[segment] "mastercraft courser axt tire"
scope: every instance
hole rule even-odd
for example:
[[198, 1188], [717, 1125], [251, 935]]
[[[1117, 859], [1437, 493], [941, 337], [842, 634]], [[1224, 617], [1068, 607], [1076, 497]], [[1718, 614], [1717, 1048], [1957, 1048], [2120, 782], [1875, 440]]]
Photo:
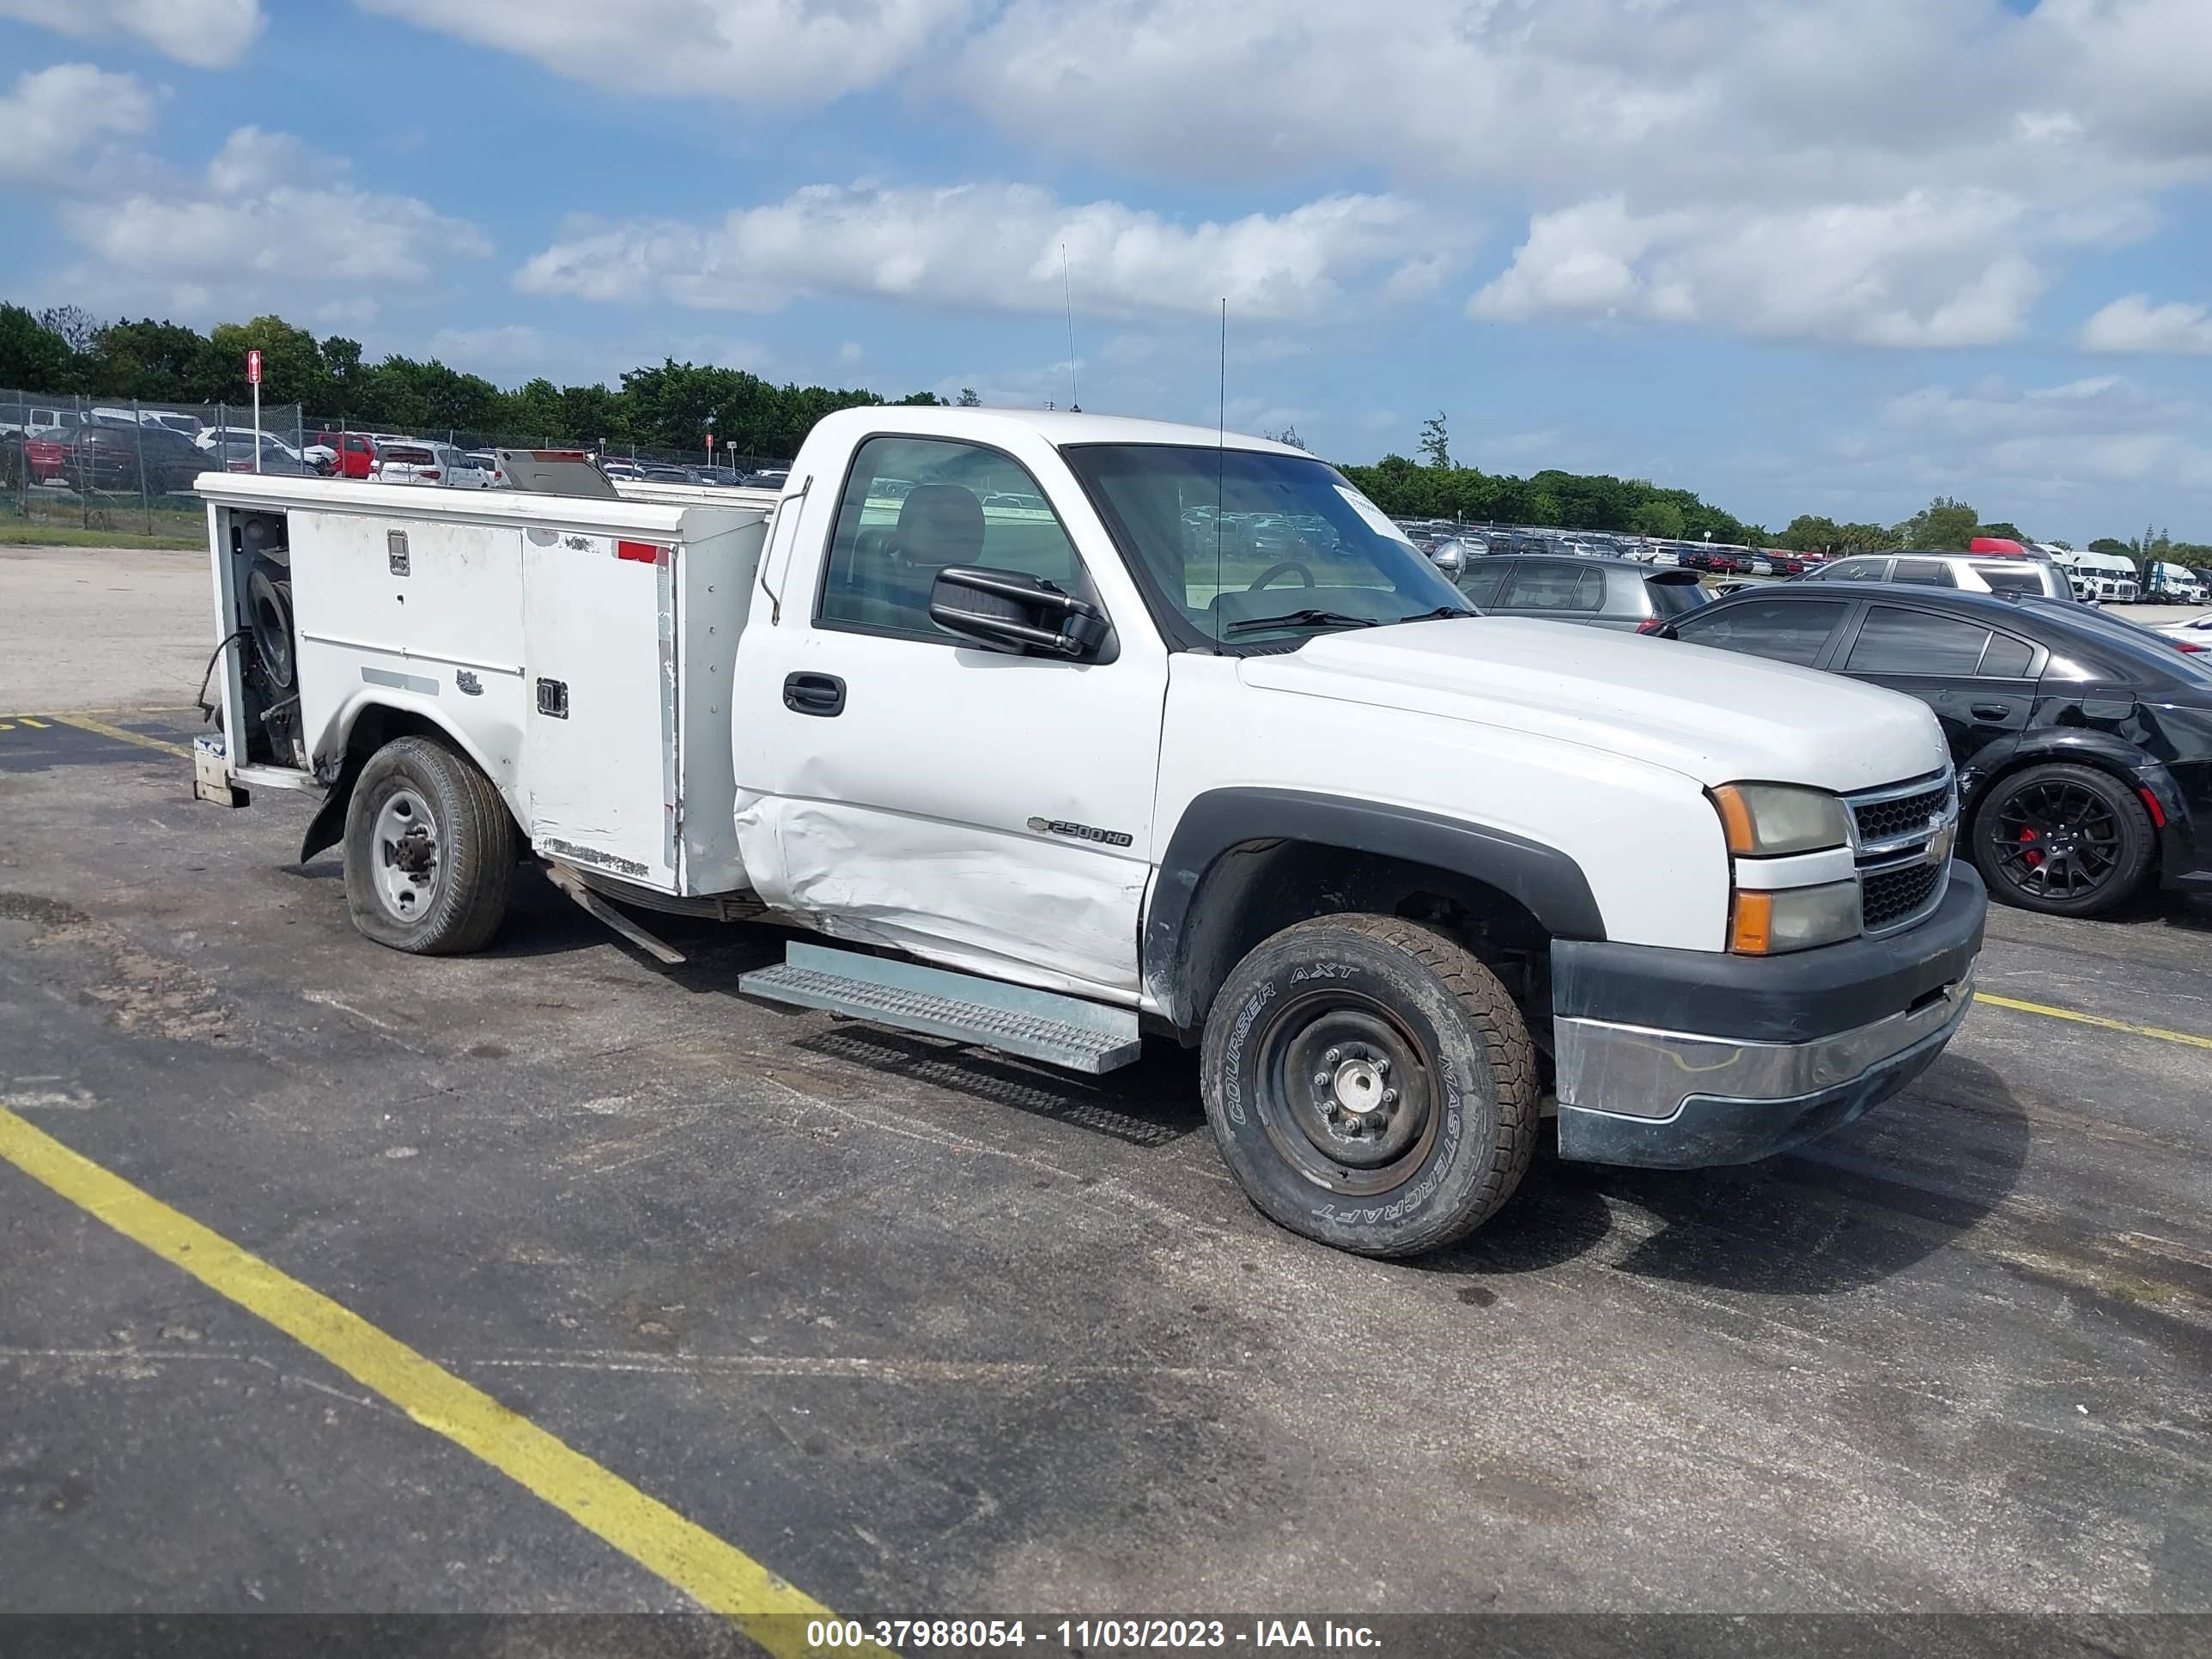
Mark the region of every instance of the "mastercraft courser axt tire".
[[1432, 1250], [1474, 1231], [1507, 1201], [1528, 1169], [1540, 1122], [1536, 1056], [1522, 1018], [1496, 976], [1474, 955], [1435, 928], [1391, 916], [1350, 914], [1303, 921], [1266, 939], [1234, 968], [1214, 1000], [1204, 1032], [1201, 1063], [1205, 1111], [1224, 1161], [1256, 1207], [1287, 1229], [1338, 1249], [1373, 1256], [1406, 1256]]
[[455, 955], [480, 950], [495, 935], [507, 908], [518, 858], [514, 823], [491, 781], [471, 760], [432, 738], [407, 736], [384, 745], [364, 766], [348, 805], [343, 839], [345, 887], [349, 916], [361, 933], [380, 944], [415, 954]]

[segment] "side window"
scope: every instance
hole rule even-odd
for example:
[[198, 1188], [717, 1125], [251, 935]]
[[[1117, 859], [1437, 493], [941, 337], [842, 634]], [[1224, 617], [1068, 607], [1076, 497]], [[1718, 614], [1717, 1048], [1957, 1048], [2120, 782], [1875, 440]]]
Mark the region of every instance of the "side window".
[[1993, 633], [1983, 654], [1978, 672], [1981, 678], [2018, 678], [2027, 677], [2035, 648], [2028, 642], [2001, 633]]
[[1990, 629], [1930, 613], [1877, 605], [1869, 611], [1844, 665], [1846, 673], [1973, 676], [1990, 639]]
[[1951, 588], [1958, 586], [1950, 569], [1940, 561], [1900, 558], [1894, 562], [1894, 568], [1890, 580], [1897, 583]]
[[957, 441], [887, 436], [870, 439], [857, 452], [839, 507], [817, 607], [817, 623], [955, 642], [927, 617], [930, 591], [938, 569], [955, 564], [1023, 571], [1095, 600], [1072, 544], [1038, 484], [1021, 465], [999, 452]]
[[1463, 594], [1478, 608], [1486, 611], [1494, 608], [1500, 587], [1510, 566], [1498, 561], [1474, 561], [1457, 584]]
[[1763, 600], [1708, 607], [1674, 624], [1678, 638], [1693, 643], [1809, 667], [1818, 658], [1828, 639], [1850, 608], [1849, 601], [1840, 599], [1832, 601]]
[[1530, 562], [1514, 573], [1500, 606], [1506, 611], [1597, 612], [1603, 600], [1603, 575], [1600, 570], [1549, 562]]
[[1970, 567], [1987, 585], [1992, 592], [2015, 592], [2040, 594], [2045, 592], [2039, 571], [2022, 562], [2008, 564], [1996, 561], [1976, 562]]
[[1826, 567], [1815, 574], [1820, 580], [1840, 581], [1881, 581], [1884, 578], [1889, 561], [1883, 559], [1849, 559]]

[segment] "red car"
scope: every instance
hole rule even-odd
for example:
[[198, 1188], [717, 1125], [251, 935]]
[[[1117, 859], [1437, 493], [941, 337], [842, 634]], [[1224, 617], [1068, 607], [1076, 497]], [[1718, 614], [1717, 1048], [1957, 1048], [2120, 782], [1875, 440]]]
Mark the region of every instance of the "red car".
[[323, 431], [313, 434], [309, 443], [331, 449], [336, 459], [331, 471], [333, 475], [350, 479], [366, 480], [369, 477], [375, 458], [375, 447], [368, 435], [362, 433]]
[[65, 443], [58, 437], [27, 437], [23, 445], [26, 465], [30, 479], [34, 483], [49, 483], [60, 481], [64, 473]]

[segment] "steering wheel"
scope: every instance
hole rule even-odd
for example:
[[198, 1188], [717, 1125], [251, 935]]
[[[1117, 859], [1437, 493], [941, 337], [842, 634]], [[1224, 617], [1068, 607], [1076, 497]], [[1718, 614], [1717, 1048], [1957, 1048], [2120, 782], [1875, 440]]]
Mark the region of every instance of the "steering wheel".
[[1257, 592], [1267, 586], [1276, 577], [1289, 573], [1296, 573], [1302, 580], [1301, 585], [1310, 590], [1316, 585], [1310, 568], [1300, 562], [1285, 561], [1272, 566], [1249, 584], [1246, 592]]

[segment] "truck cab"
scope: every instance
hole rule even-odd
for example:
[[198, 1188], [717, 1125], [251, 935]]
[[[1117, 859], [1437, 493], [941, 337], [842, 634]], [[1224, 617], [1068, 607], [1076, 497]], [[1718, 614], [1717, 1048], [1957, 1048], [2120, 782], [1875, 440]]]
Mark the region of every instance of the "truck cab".
[[[895, 407], [835, 413], [811, 432], [771, 509], [608, 495], [602, 501], [208, 479], [225, 634], [238, 627], [230, 529], [281, 501], [291, 603], [307, 628], [311, 585], [348, 586], [349, 628], [300, 646], [302, 720], [290, 769], [325, 797], [318, 834], [346, 848], [349, 904], [370, 936], [412, 951], [481, 947], [495, 932], [519, 848], [597, 902], [770, 919], [830, 939], [747, 980], [746, 990], [1102, 1071], [1156, 1036], [1198, 1049], [1199, 1089], [1218, 1146], [1255, 1205], [1310, 1237], [1369, 1255], [1409, 1255], [1461, 1237], [1509, 1197], [1549, 1115], [1564, 1157], [1680, 1167], [1757, 1158], [1852, 1120], [1929, 1065], [1966, 1015], [1985, 902], [1978, 879], [1950, 859], [1958, 800], [1941, 729], [1919, 702], [1785, 665], [1646, 638], [1480, 614], [1341, 473], [1297, 449], [1213, 431], [1082, 415]], [[451, 559], [395, 579], [380, 562], [396, 510], [435, 524]], [[252, 730], [248, 665], [232, 653], [228, 732]], [[374, 638], [362, 617], [441, 617], [437, 636]], [[490, 663], [515, 677], [498, 708], [459, 683]], [[485, 582], [491, 533], [514, 551], [512, 599]], [[339, 531], [306, 509], [317, 490], [348, 492]], [[202, 764], [227, 787], [270, 778], [226, 757]], [[376, 691], [409, 681], [401, 723]], [[637, 826], [621, 848], [596, 834], [613, 821]]]

